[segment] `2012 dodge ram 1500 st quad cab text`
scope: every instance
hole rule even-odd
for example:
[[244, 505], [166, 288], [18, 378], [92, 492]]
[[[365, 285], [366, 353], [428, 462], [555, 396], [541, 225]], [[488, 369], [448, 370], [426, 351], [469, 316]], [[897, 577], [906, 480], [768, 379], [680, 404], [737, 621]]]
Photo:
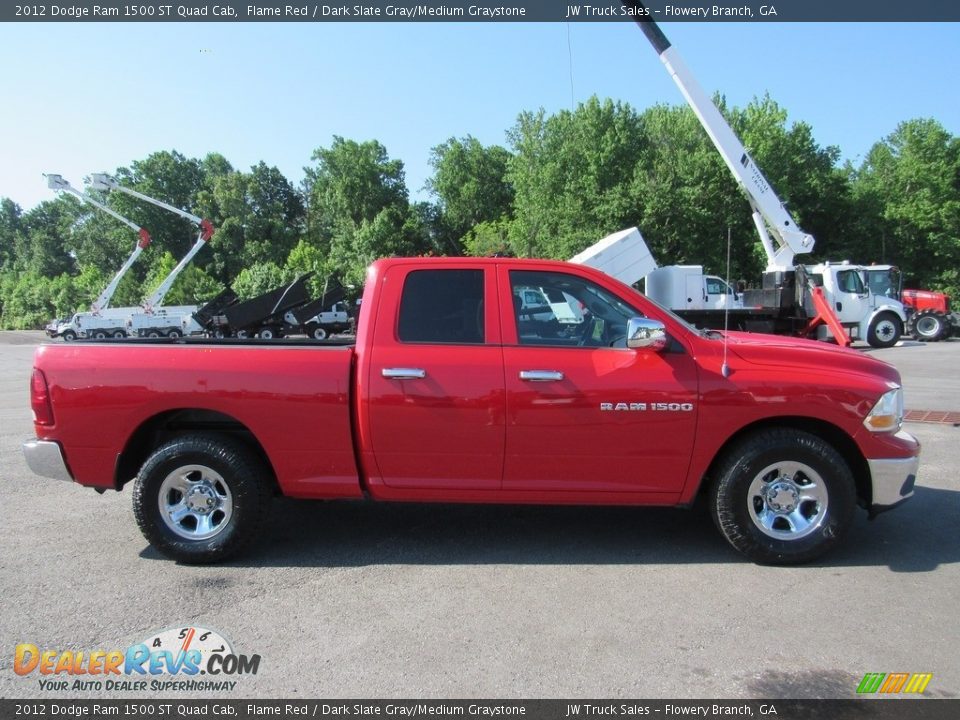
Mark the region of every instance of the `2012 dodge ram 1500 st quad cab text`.
[[[36, 437], [24, 445], [29, 466], [39, 475], [73, 481], [98, 490], [120, 489], [132, 478], [135, 518], [148, 541], [162, 553], [185, 563], [219, 562], [247, 546], [265, 520], [271, 496], [392, 501], [688, 506], [705, 494], [718, 528], [734, 547], [758, 563], [798, 563], [817, 557], [841, 540], [859, 504], [873, 515], [912, 495], [920, 444], [901, 428], [903, 407], [899, 373], [892, 367], [855, 351], [817, 342], [760, 335], [698, 331], [632, 289], [592, 268], [553, 261], [507, 259], [419, 258], [379, 260], [369, 268], [355, 344], [192, 340], [46, 345], [37, 349], [31, 387]], [[574, 323], [523, 314], [520, 296], [527, 288], [577, 304]]]

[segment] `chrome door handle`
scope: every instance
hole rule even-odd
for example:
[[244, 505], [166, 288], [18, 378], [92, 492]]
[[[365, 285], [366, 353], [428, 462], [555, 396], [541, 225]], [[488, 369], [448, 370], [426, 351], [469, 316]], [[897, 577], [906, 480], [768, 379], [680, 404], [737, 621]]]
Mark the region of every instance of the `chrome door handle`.
[[395, 379], [420, 379], [425, 378], [426, 375], [425, 370], [417, 368], [382, 368], [382, 375], [384, 378]]
[[536, 370], [521, 370], [519, 373], [519, 378], [524, 381], [541, 382], [559, 381], [564, 379], [563, 373], [558, 371]]

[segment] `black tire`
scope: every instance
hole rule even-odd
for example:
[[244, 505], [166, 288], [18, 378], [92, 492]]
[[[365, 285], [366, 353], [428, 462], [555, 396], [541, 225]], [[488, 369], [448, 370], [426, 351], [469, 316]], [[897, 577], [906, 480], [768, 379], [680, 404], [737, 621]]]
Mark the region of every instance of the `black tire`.
[[882, 312], [877, 315], [870, 324], [867, 335], [868, 344], [872, 347], [877, 348], [888, 348], [894, 346], [900, 339], [902, 332], [902, 324], [900, 320], [894, 313], [888, 312]]
[[147, 332], [147, 337], [152, 338], [158, 338], [161, 336], [158, 330], [152, 330]]
[[173, 329], [168, 332], [167, 337], [173, 339], [178, 339], [181, 337], [181, 333], [178, 329]]
[[321, 340], [326, 339], [328, 334], [325, 328], [318, 326], [311, 331], [311, 335], [314, 339]]
[[106, 330], [98, 330], [93, 333], [93, 338], [97, 340], [103, 340], [109, 336]]
[[803, 431], [788, 429], [770, 429], [755, 433], [737, 442], [719, 461], [710, 497], [711, 510], [716, 526], [732, 546], [756, 563], [786, 565], [808, 562], [828, 552], [845, 534], [851, 526], [857, 501], [854, 479], [850, 468], [836, 449], [818, 436]]
[[950, 333], [950, 325], [947, 317], [941, 313], [931, 309], [926, 309], [914, 313], [908, 321], [908, 333], [916, 340], [923, 342], [935, 342], [948, 338]]
[[65, 342], [72, 342], [76, 340], [77, 336], [75, 332], [71, 330], [66, 330], [68, 331], [63, 332], [61, 336]]
[[[241, 442], [227, 436], [199, 434], [180, 437], [161, 446], [144, 463], [135, 481], [133, 495], [133, 510], [139, 528], [150, 544], [166, 557], [187, 564], [207, 564], [223, 561], [242, 551], [258, 534], [267, 516], [272, 490], [269, 471], [259, 457]], [[183, 518], [178, 523], [169, 513], [183, 510]], [[213, 509], [201, 507], [206, 500], [212, 500]], [[191, 488], [189, 493], [179, 490], [178, 486]], [[200, 525], [206, 516], [208, 525]]]
[[112, 337], [116, 339], [119, 339], [126, 338], [126, 332], [122, 330], [117, 330], [112, 333]]

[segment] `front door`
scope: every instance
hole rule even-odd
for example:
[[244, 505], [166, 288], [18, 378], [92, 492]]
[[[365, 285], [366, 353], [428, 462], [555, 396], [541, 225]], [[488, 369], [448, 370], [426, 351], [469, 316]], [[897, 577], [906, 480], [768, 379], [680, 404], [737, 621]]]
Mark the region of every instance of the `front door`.
[[627, 349], [624, 338], [627, 320], [643, 314], [604, 287], [576, 275], [560, 272], [501, 270], [501, 287], [538, 287], [568, 294], [584, 306], [583, 321], [575, 325], [547, 320], [503, 321], [507, 416], [503, 490], [555, 492], [593, 492], [676, 493], [683, 489], [696, 426], [698, 387], [696, 362], [678, 345], [663, 353]]

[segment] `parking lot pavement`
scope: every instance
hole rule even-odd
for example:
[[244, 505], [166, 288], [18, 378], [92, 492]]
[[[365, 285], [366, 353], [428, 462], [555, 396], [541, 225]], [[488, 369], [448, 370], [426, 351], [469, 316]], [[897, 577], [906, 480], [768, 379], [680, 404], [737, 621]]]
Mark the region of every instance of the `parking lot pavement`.
[[[32, 433], [27, 387], [34, 336], [0, 334], [0, 670], [0, 697], [98, 697], [98, 692], [51, 693], [40, 689], [36, 676], [20, 677], [13, 672], [13, 647], [28, 642], [49, 650], [123, 649], [160, 629], [190, 624], [220, 630], [241, 653], [262, 655], [260, 669], [223, 697], [852, 697], [865, 672], [932, 672], [926, 696], [955, 698], [960, 692], [956, 587], [960, 586], [960, 482], [957, 471], [959, 429], [950, 425], [911, 423], [908, 427], [925, 445], [917, 495], [903, 507], [870, 521], [861, 513], [844, 545], [822, 562], [798, 568], [761, 567], [746, 562], [724, 543], [703, 510], [387, 505], [278, 501], [263, 540], [248, 556], [220, 567], [184, 567], [163, 559], [149, 549], [133, 522], [129, 491], [103, 494], [29, 474], [19, 444]], [[895, 349], [876, 354], [903, 367], [910, 405], [939, 403], [960, 410], [960, 391], [945, 370], [958, 365], [960, 342]], [[149, 691], [119, 694], [123, 697], [170, 696]], [[927, 395], [927, 379], [935, 380], [941, 391]]]

